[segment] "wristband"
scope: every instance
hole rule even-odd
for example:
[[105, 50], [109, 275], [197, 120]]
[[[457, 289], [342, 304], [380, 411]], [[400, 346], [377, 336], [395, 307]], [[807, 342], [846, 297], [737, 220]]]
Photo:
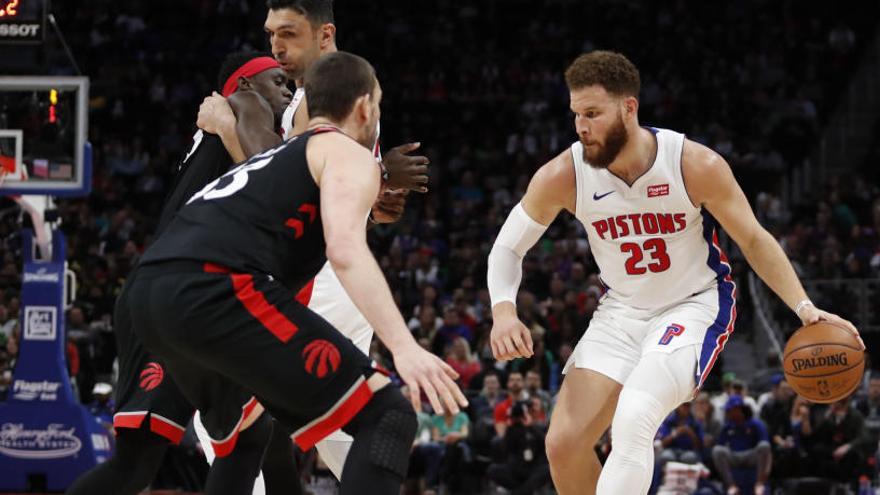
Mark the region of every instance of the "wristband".
[[809, 306], [813, 306], [813, 303], [808, 299], [804, 299], [797, 304], [794, 310], [794, 311], [799, 318], [800, 318], [800, 313], [805, 307]]

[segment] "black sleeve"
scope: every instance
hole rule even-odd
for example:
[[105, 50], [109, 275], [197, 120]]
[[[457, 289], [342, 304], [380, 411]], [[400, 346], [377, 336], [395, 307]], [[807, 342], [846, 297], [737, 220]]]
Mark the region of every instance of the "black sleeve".
[[157, 229], [156, 234], [161, 233], [174, 217], [178, 210], [185, 205], [188, 200], [207, 185], [228, 171], [233, 164], [219, 136], [205, 133], [202, 141], [191, 155], [180, 165], [164, 204]]

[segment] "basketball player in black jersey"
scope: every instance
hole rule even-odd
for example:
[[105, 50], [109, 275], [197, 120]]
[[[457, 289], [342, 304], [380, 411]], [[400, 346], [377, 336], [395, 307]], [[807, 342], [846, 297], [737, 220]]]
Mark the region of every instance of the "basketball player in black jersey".
[[[124, 495], [138, 493], [153, 480], [169, 443], [179, 443], [194, 410], [168, 375], [161, 360], [146, 351], [132, 333], [132, 323], [128, 308], [129, 284], [125, 284], [118, 299], [114, 321], [119, 359], [119, 382], [117, 386], [117, 410], [113, 420], [116, 433], [116, 449], [113, 457], [82, 476], [66, 492], [73, 495], [107, 493]], [[259, 146], [271, 146], [265, 142], [266, 133], [279, 128], [281, 117], [291, 98], [286, 75], [270, 56], [255, 52], [240, 52], [228, 56], [220, 69], [218, 87], [224, 89], [239, 121], [242, 142]], [[200, 131], [195, 135], [193, 146], [179, 165], [158, 222], [156, 233], [161, 233], [186, 201], [207, 184], [226, 173], [234, 164], [219, 136]], [[247, 442], [242, 442], [237, 454], [261, 457], [265, 437], [254, 442], [257, 453], [247, 452]], [[215, 482], [212, 475], [207, 483], [229, 485], [227, 477]], [[251, 436], [268, 437], [265, 431], [252, 430]], [[212, 472], [223, 473], [224, 467], [221, 462]], [[246, 477], [248, 473], [237, 472], [237, 478]]]
[[454, 413], [468, 402], [453, 381], [457, 374], [437, 357], [419, 347], [408, 330], [366, 242], [364, 223], [380, 187], [379, 170], [370, 152], [378, 120], [381, 92], [372, 66], [361, 58], [341, 51], [321, 57], [305, 74], [311, 118], [308, 132], [243, 163], [193, 196], [144, 255], [132, 281], [129, 303], [135, 333], [148, 349], [162, 357], [182, 392], [200, 411], [218, 457], [233, 449], [239, 429], [258, 401], [278, 420], [288, 427], [295, 442], [304, 451], [339, 427], [356, 439], [343, 469], [341, 493], [397, 494], [404, 477], [416, 426], [412, 406], [349, 340], [293, 297], [328, 258], [343, 285], [394, 356], [397, 371], [416, 399], [423, 390], [437, 412], [447, 407]]

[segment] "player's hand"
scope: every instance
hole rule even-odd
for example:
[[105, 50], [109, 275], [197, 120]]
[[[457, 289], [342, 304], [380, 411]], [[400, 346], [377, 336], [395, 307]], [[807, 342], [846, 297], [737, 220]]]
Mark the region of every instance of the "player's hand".
[[374, 222], [379, 224], [394, 223], [400, 220], [405, 209], [406, 197], [409, 191], [407, 190], [395, 190], [385, 189], [380, 194], [372, 208], [372, 217]]
[[842, 318], [835, 314], [824, 311], [811, 305], [807, 305], [801, 309], [799, 316], [804, 325], [809, 325], [822, 320], [841, 325], [851, 332], [858, 340], [862, 346], [862, 350], [865, 350], [865, 345], [856, 328], [851, 322]]
[[418, 155], [414, 156], [408, 155], [420, 147], [420, 143], [407, 143], [393, 148], [384, 154], [382, 162], [388, 172], [389, 176], [385, 186], [392, 189], [404, 189], [424, 193], [428, 191], [427, 185], [429, 180], [428, 175], [428, 165], [430, 161], [427, 157]]
[[520, 357], [527, 358], [533, 356], [533, 344], [530, 331], [516, 316], [514, 306], [508, 303], [513, 310], [513, 314], [509, 314], [502, 316], [496, 315], [493, 310], [493, 325], [490, 336], [490, 342], [494, 357], [499, 360], [508, 360]]
[[205, 98], [200, 106], [197, 121], [197, 126], [205, 132], [222, 136], [224, 132], [234, 128], [236, 124], [236, 118], [231, 107], [225, 98], [215, 91], [212, 95]]
[[436, 414], [442, 414], [444, 410], [448, 410], [455, 414], [468, 405], [467, 400], [454, 380], [458, 378], [458, 373], [438, 357], [425, 350], [414, 342], [393, 354], [396, 371], [409, 388], [410, 399], [416, 411], [421, 411], [421, 392], [424, 391]]

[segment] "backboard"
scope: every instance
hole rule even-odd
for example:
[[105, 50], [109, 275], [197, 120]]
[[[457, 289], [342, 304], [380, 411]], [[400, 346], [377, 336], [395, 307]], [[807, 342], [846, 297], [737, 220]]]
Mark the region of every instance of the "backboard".
[[2, 76], [0, 80], [0, 167], [8, 172], [0, 185], [0, 194], [10, 195], [31, 194], [67, 197], [88, 195], [91, 185], [91, 148], [87, 141], [88, 121], [88, 77], [26, 76]]

